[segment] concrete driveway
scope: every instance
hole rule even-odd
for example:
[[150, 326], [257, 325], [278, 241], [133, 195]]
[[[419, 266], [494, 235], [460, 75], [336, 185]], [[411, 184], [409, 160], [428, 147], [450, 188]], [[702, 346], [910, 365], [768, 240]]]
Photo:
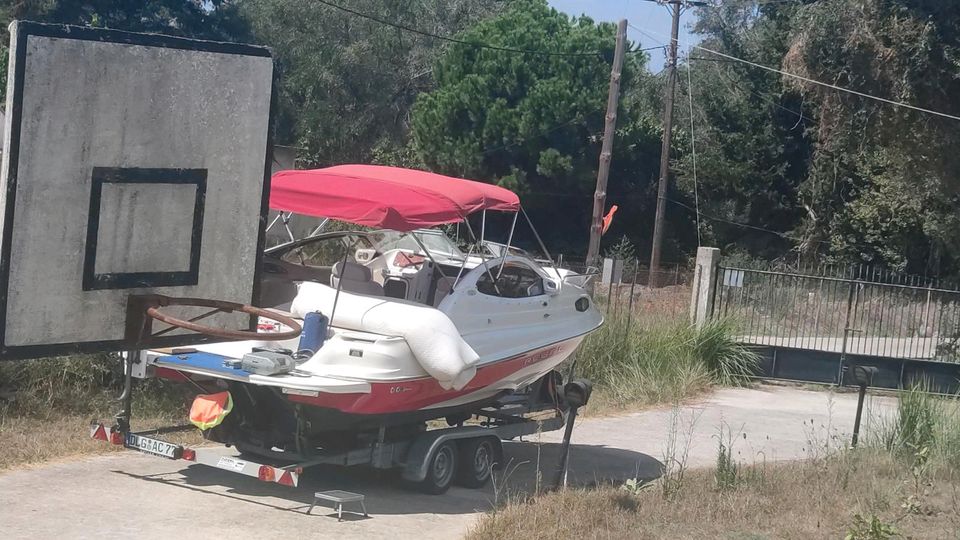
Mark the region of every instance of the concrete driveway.
[[[405, 491], [394, 475], [364, 469], [320, 468], [307, 471], [296, 490], [215, 469], [126, 452], [0, 474], [0, 522], [5, 538], [201, 538], [300, 538], [304, 537], [417, 539], [460, 538], [482, 512], [489, 510], [498, 500], [521, 496], [553, 481], [562, 432], [552, 432], [521, 442], [505, 442], [507, 470], [497, 476], [496, 486], [477, 491], [455, 487], [442, 497]], [[735, 434], [735, 453], [743, 463], [802, 458], [826, 445], [840, 445], [848, 441], [856, 404], [856, 394], [806, 391], [787, 387], [764, 386], [754, 389], [720, 389], [705, 399], [689, 405], [664, 408], [615, 417], [582, 419], [574, 432], [569, 482], [578, 485], [636, 477], [656, 478], [665, 449], [673, 443], [677, 447], [676, 458], [688, 449], [688, 466], [710, 466], [716, 459], [717, 437], [721, 430]], [[319, 506], [307, 516], [314, 490], [343, 489], [366, 494], [370, 518], [348, 516], [339, 524], [331, 509]], [[893, 398], [872, 398], [870, 406], [872, 418], [896, 404]]]

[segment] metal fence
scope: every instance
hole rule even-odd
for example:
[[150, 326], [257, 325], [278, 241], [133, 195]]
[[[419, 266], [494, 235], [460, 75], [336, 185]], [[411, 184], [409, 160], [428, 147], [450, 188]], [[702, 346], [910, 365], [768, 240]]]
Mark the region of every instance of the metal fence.
[[[654, 275], [658, 287], [685, 285], [690, 283], [692, 275], [689, 263], [662, 263]], [[641, 263], [639, 259], [622, 260], [622, 271], [621, 278], [615, 281], [616, 284], [635, 284], [639, 286], [649, 286], [650, 273], [649, 265]], [[583, 272], [587, 270], [587, 266], [583, 258], [566, 258], [561, 254], [558, 258], [558, 265], [563, 268], [571, 269], [577, 272]], [[609, 281], [604, 286], [609, 286]]]
[[860, 267], [831, 275], [825, 272], [819, 275], [728, 267], [720, 265], [713, 302], [713, 314], [735, 318], [743, 329], [742, 343], [892, 358], [920, 359], [960, 363], [960, 289], [924, 278], [877, 271]]
[[[655, 275], [658, 282], [658, 287], [649, 287], [649, 266], [640, 263], [638, 259], [621, 261], [622, 269], [614, 279], [604, 281], [602, 272], [594, 278], [594, 297], [608, 317], [626, 316], [629, 321], [635, 316], [647, 318], [637, 319], [637, 322], [648, 322], [650, 317], [671, 320], [689, 317], [690, 301], [690, 285], [692, 278], [692, 273], [687, 264], [675, 263], [664, 263]], [[584, 273], [587, 269], [583, 261], [560, 258], [560, 267]]]

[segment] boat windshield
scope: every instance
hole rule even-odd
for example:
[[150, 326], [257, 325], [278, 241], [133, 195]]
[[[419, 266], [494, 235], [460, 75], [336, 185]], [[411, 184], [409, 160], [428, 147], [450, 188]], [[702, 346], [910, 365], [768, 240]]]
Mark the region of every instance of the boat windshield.
[[429, 230], [419, 230], [408, 233], [402, 233], [394, 231], [385, 230], [376, 232], [376, 247], [380, 253], [394, 249], [401, 249], [420, 253], [423, 249], [411, 235], [415, 235], [433, 256], [452, 261], [463, 261], [466, 256], [451, 239], [441, 231]]

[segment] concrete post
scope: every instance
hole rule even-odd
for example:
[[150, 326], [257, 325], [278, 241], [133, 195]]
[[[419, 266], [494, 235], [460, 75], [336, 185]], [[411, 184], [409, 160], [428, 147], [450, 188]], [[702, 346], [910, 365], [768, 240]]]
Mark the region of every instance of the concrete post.
[[604, 258], [603, 261], [600, 283], [606, 285], [615, 284], [620, 284], [622, 281], [622, 277], [624, 262], [623, 260], [610, 258]]
[[696, 262], [692, 288], [690, 311], [691, 322], [698, 326], [702, 325], [710, 315], [717, 281], [717, 274], [716, 270], [720, 261], [720, 250], [716, 248], [698, 247]]

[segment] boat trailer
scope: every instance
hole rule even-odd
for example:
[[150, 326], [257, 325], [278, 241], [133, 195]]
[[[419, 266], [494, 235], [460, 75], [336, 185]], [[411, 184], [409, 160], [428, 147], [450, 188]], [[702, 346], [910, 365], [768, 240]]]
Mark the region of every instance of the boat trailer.
[[[475, 422], [423, 430], [406, 437], [387, 439], [385, 426], [358, 439], [358, 443], [349, 448], [329, 451], [319, 450], [316, 455], [301, 460], [273, 459], [260, 455], [250, 460], [239, 447], [241, 455], [226, 455], [223, 444], [202, 445], [194, 448], [165, 441], [160, 437], [165, 434], [198, 429], [190, 424], [134, 432], [130, 427], [133, 386], [133, 362], [141, 361], [139, 351], [124, 354], [124, 390], [120, 397], [122, 407], [112, 425], [94, 421], [90, 427], [91, 438], [155, 456], [200, 464], [286, 486], [297, 487], [304, 470], [318, 465], [367, 466], [377, 469], [400, 469], [402, 479], [410, 486], [430, 494], [442, 494], [455, 482], [465, 487], [478, 488], [486, 484], [496, 466], [502, 465], [503, 451], [501, 441], [565, 428], [554, 484], [556, 488], [565, 485], [571, 436], [579, 408], [588, 402], [592, 389], [590, 380], [574, 379], [563, 386], [563, 409], [555, 403], [535, 402], [529, 396], [536, 394], [528, 388], [506, 396], [492, 405], [468, 412]], [[552, 411], [548, 417], [532, 418], [527, 415]]]

